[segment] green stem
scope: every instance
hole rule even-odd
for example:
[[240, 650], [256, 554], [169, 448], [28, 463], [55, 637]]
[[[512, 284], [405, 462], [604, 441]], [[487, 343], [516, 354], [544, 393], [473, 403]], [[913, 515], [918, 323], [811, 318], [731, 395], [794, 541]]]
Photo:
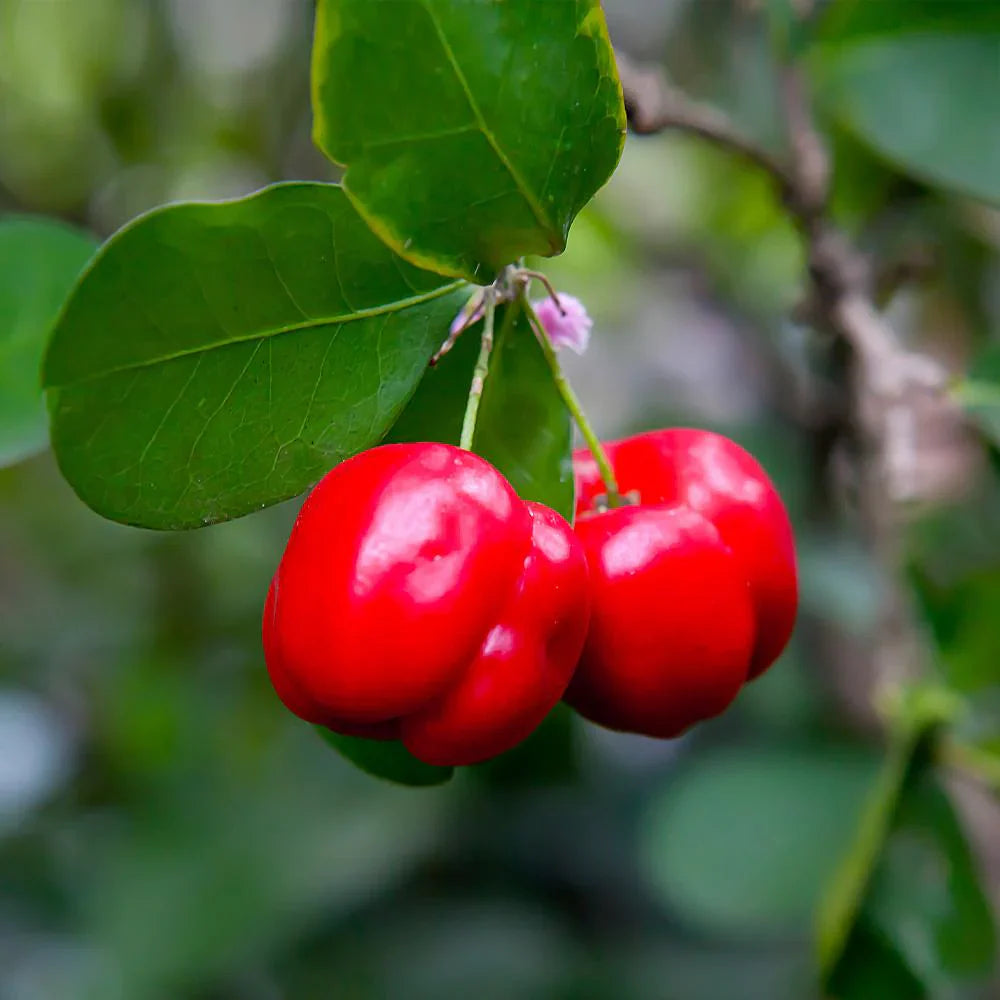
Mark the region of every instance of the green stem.
[[478, 412], [488, 372], [491, 352], [493, 347], [496, 297], [494, 289], [487, 289], [484, 298], [484, 322], [480, 350], [474, 370], [461, 432], [460, 447], [466, 450], [472, 450]]
[[817, 928], [817, 950], [822, 979], [827, 983], [841, 960], [863, 905], [865, 896], [892, 826], [907, 785], [937, 752], [943, 727], [953, 722], [962, 708], [962, 702], [952, 692], [931, 686], [921, 685], [895, 692], [885, 708], [890, 720], [888, 753], [866, 801], [855, 837], [819, 908]]
[[908, 726], [896, 726], [891, 733], [889, 751], [875, 782], [868, 795], [854, 839], [840, 865], [818, 910], [816, 939], [820, 972], [824, 982], [829, 980], [844, 952], [860, 911], [877, 862], [890, 831], [922, 734]]
[[533, 328], [553, 378], [556, 389], [580, 430], [583, 437], [594, 458], [606, 490], [609, 507], [623, 506], [623, 502], [612, 466], [604, 448], [587, 417], [580, 401], [563, 373], [555, 348], [523, 289], [520, 295], [520, 302]]

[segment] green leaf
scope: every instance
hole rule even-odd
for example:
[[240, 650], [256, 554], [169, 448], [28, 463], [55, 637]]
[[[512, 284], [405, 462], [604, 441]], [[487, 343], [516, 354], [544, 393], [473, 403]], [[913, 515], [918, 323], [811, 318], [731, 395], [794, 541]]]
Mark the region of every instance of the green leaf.
[[894, 1000], [925, 1000], [927, 993], [922, 983], [913, 975], [897, 952], [878, 933], [863, 920], [856, 924], [844, 953], [830, 977], [826, 995], [841, 1000], [871, 1000], [876, 997]]
[[572, 219], [611, 175], [621, 154], [626, 114], [600, 0], [506, 0], [502, 3], [471, 3], [466, 0], [318, 0], [312, 65], [314, 136], [317, 145], [335, 161], [346, 166], [345, 189], [371, 226], [395, 250], [420, 266], [486, 283], [505, 265], [526, 254], [552, 255], [563, 251]]
[[503, 472], [523, 499], [543, 503], [560, 513], [572, 524], [575, 502], [575, 492], [572, 468], [572, 427], [570, 415], [558, 393], [541, 349], [522, 310], [515, 303], [504, 318], [493, 354], [479, 413], [474, 440], [474, 449]]
[[875, 766], [870, 757], [854, 748], [828, 748], [767, 750], [735, 746], [702, 758], [685, 770], [653, 802], [642, 831], [642, 854], [653, 885], [680, 916], [715, 933], [783, 935], [807, 923], [836, 864], [843, 844], [855, 827]]
[[946, 719], [950, 719], [958, 710], [954, 698], [933, 687], [914, 687], [900, 693], [895, 704], [890, 747], [882, 766], [868, 793], [863, 812], [852, 841], [828, 887], [817, 916], [817, 950], [820, 968], [825, 978], [832, 975], [846, 950], [874, 872], [891, 829], [903, 794], [912, 774], [924, 765], [933, 731]]
[[84, 265], [96, 248], [96, 241], [89, 235], [53, 220], [23, 216], [8, 216], [0, 220], [0, 466], [12, 464], [45, 448], [48, 440], [46, 415], [40, 380], [41, 362], [49, 332], [61, 305]]
[[469, 768], [476, 778], [490, 788], [507, 792], [518, 790], [536, 791], [540, 788], [569, 784], [578, 778], [580, 770], [577, 743], [579, 716], [563, 703], [558, 703], [544, 720], [524, 741], [505, 753]]
[[914, 573], [914, 581], [936, 650], [938, 665], [950, 685], [961, 691], [978, 692], [1000, 683], [1000, 633], [997, 628], [997, 609], [1000, 605], [1000, 569], [995, 565], [968, 574], [958, 581], [940, 586], [931, 578]]
[[987, 973], [993, 961], [994, 933], [992, 918], [962, 833], [947, 798], [938, 790], [932, 764], [939, 737], [962, 709], [962, 703], [950, 690], [924, 686], [905, 690], [894, 704], [891, 749], [870, 793], [862, 822], [821, 908], [818, 930], [819, 963], [824, 983], [839, 997], [868, 996], [859, 985], [859, 964], [873, 965], [872, 948], [892, 951], [883, 955], [885, 975], [900, 976], [888, 966], [901, 966], [921, 987], [907, 996], [942, 995], [959, 981]]
[[85, 272], [57, 322], [44, 366], [44, 382], [50, 393], [53, 447], [64, 475], [86, 503], [110, 519], [152, 528], [190, 528], [236, 517], [301, 493], [343, 458], [378, 442], [403, 408], [466, 294], [459, 285], [405, 264], [372, 235], [337, 185], [282, 184], [233, 202], [171, 205], [141, 217], [111, 238]]
[[[571, 418], [559, 395], [541, 349], [520, 307], [515, 304], [498, 311], [496, 340], [478, 416], [473, 448], [504, 474], [522, 498], [547, 504], [572, 522], [574, 507], [574, 487], [571, 456], [572, 438]], [[434, 369], [429, 370], [400, 418], [389, 434], [388, 441], [438, 440], [457, 444], [480, 340], [481, 324], [463, 334], [454, 348]]]
[[966, 840], [949, 800], [938, 785], [930, 769], [909, 783], [901, 803], [892, 832], [875, 875], [863, 910], [865, 918], [894, 946], [909, 968], [936, 996], [963, 980], [988, 974], [993, 964], [995, 935], [992, 915], [982, 889]]
[[479, 351], [481, 324], [476, 324], [461, 335], [449, 353], [443, 356], [435, 367], [427, 369], [416, 390], [399, 417], [385, 438], [386, 442], [438, 441], [458, 446], [473, 372]]
[[877, 151], [909, 174], [987, 201], [1000, 203], [1000, 32], [989, 33], [899, 34], [862, 38], [855, 43], [832, 46], [823, 51], [819, 63], [819, 92], [845, 124]]
[[363, 771], [376, 777], [399, 784], [411, 786], [431, 786], [445, 783], [452, 778], [454, 769], [450, 767], [440, 767], [427, 764], [412, 756], [401, 742], [366, 739], [348, 736], [317, 726], [322, 737], [342, 755]]
[[[963, 833], [948, 798], [938, 786], [934, 772], [925, 763], [910, 770], [893, 815], [891, 829], [882, 847], [845, 950], [829, 975], [832, 994], [846, 999], [876, 995], [861, 988], [859, 966], [867, 966], [869, 976], [876, 964], [886, 972], [895, 966], [894, 976], [902, 981], [903, 973], [914, 985], [902, 996], [954, 996], [956, 987], [987, 977], [995, 961], [995, 931], [993, 917]], [[872, 940], [878, 942], [882, 952], [877, 963], [870, 952]]]
[[794, 0], [765, 0], [765, 4], [771, 47], [775, 54], [784, 58], [795, 55], [802, 51], [808, 41], [810, 24], [803, 17]]
[[987, 475], [961, 503], [936, 510], [922, 517], [907, 533], [908, 573], [929, 638], [934, 642], [935, 665], [950, 687], [962, 691], [976, 693], [975, 705], [982, 704], [984, 691], [1000, 685], [1000, 639], [996, 611], [1000, 597], [1000, 480]]
[[824, 44], [849, 43], [865, 37], [899, 35], [918, 31], [937, 34], [948, 32], [1000, 31], [1000, 5], [974, 0], [845, 0], [835, 0], [826, 7], [816, 34]]

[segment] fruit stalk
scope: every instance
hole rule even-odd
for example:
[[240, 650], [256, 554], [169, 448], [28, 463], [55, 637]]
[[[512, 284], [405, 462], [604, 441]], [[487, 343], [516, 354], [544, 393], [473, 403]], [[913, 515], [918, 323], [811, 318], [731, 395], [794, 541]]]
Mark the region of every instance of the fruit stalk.
[[555, 348], [523, 289], [520, 296], [521, 304], [532, 326], [552, 375], [554, 383], [560, 396], [576, 423], [596, 463], [606, 490], [607, 506], [613, 509], [624, 504], [611, 463], [599, 438], [589, 421], [579, 399], [563, 373]]
[[466, 450], [472, 450], [478, 412], [488, 373], [490, 356], [493, 348], [496, 299], [495, 289], [489, 288], [484, 294], [483, 306], [484, 312], [480, 350], [474, 370], [460, 436], [460, 447]]

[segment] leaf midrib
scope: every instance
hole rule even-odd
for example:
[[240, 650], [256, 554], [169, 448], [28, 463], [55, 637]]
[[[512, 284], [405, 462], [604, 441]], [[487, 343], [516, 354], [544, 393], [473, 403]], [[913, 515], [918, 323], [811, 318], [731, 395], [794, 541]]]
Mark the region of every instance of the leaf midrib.
[[330, 316], [233, 337], [206, 345], [191, 347], [140, 361], [127, 363], [103, 369], [81, 378], [58, 382], [48, 381], [43, 385], [43, 389], [60, 389], [83, 384], [124, 372], [135, 371], [187, 357], [191, 357], [238, 344], [267, 339], [291, 333], [296, 333], [327, 326], [340, 326], [354, 321], [368, 319], [397, 312], [432, 301], [464, 286], [468, 283], [462, 278], [419, 295], [397, 300], [375, 307], [353, 311], [347, 314]]
[[513, 181], [518, 192], [524, 199], [541, 228], [550, 236], [555, 236], [555, 246], [559, 243], [559, 230], [547, 216], [540, 203], [536, 200], [518, 171], [505, 153], [485, 119], [479, 106], [459, 65], [454, 51], [432, 7], [430, 0], [423, 0], [423, 4], [451, 66], [454, 74], [474, 116], [479, 129]]

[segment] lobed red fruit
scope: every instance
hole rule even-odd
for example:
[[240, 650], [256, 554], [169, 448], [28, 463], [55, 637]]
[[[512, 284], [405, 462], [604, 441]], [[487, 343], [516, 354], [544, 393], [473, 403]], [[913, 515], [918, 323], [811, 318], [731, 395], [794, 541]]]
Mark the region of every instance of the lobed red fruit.
[[590, 568], [592, 606], [591, 623], [580, 665], [565, 699], [586, 717], [609, 728], [673, 738], [695, 723], [723, 712], [746, 681], [760, 675], [780, 654], [791, 636], [797, 609], [797, 573], [792, 529], [782, 500], [761, 466], [735, 442], [712, 432], [689, 429], [667, 429], [639, 435], [605, 445], [622, 494], [638, 494], [638, 505], [594, 512], [593, 504], [605, 490], [592, 455], [581, 451], [573, 455], [578, 497], [576, 533], [585, 548]]
[[586, 633], [589, 607], [586, 558], [566, 520], [540, 504], [523, 502], [496, 468], [472, 453], [442, 443], [384, 445], [351, 458], [333, 469], [313, 490], [302, 508], [268, 594], [263, 625], [265, 657], [273, 685], [288, 708], [305, 720], [351, 735], [400, 740], [417, 758], [435, 765], [472, 764], [508, 750], [531, 733], [562, 696], [576, 666]]

